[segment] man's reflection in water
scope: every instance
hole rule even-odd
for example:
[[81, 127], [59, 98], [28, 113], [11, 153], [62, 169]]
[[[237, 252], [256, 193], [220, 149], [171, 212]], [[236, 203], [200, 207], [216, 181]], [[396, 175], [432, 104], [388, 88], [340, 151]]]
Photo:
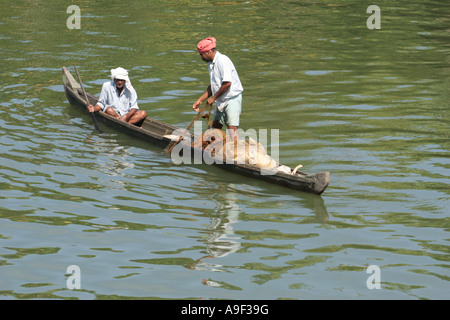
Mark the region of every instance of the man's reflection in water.
[[243, 212], [240, 208], [237, 203], [236, 193], [232, 192], [225, 193], [220, 193], [220, 200], [216, 199], [217, 207], [216, 206], [217, 213], [215, 217], [211, 218], [211, 221], [206, 230], [207, 235], [206, 240], [206, 249], [207, 255], [197, 260], [198, 262], [193, 268], [196, 270], [223, 271], [224, 270], [219, 269], [221, 266], [204, 261], [203, 259], [224, 257], [239, 250], [240, 246], [240, 237], [234, 234], [232, 225], [238, 221], [239, 215]]
[[[206, 252], [209, 254], [197, 260], [196, 264], [191, 267], [196, 270], [219, 271], [224, 272], [222, 265], [209, 262], [205, 259], [212, 258], [219, 258], [224, 257], [239, 250], [241, 246], [241, 237], [235, 234], [233, 230], [233, 224], [237, 222], [240, 214], [245, 212], [238, 206], [238, 193], [229, 191], [231, 185], [224, 186], [220, 185], [217, 195], [215, 197], [217, 213], [216, 216], [211, 218], [211, 221], [206, 230], [207, 236], [206, 241]], [[296, 199], [300, 202], [299, 209], [307, 211], [310, 210], [315, 214], [312, 216], [305, 216], [302, 214], [297, 217], [300, 219], [297, 223], [312, 223], [327, 224], [329, 217], [322, 197], [316, 195], [304, 194], [296, 195]], [[206, 285], [215, 285], [204, 279], [203, 282]], [[283, 208], [284, 202], [280, 201], [279, 205]], [[296, 217], [295, 212], [291, 216]], [[236, 186], [235, 190], [240, 190]]]

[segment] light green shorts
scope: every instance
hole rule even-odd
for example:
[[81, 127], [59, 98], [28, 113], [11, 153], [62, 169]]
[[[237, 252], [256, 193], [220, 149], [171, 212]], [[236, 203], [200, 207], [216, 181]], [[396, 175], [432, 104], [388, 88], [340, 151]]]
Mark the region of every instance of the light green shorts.
[[227, 101], [221, 112], [216, 107], [214, 117], [214, 121], [219, 121], [222, 125], [231, 126], [239, 126], [240, 117], [242, 106], [242, 93], [232, 98]]

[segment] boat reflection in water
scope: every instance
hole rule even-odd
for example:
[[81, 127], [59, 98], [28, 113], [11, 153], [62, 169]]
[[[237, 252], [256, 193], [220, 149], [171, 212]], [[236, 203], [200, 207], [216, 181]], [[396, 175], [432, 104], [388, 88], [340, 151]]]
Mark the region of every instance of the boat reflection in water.
[[[248, 232], [241, 228], [236, 232], [234, 227], [241, 222], [245, 222], [249, 220], [254, 222], [259, 220], [263, 222], [269, 221], [281, 223], [312, 224], [327, 225], [329, 217], [322, 197], [306, 194], [300, 197], [296, 194], [292, 203], [298, 204], [299, 208], [299, 215], [292, 215], [269, 213], [265, 215], [257, 217], [246, 212], [239, 206], [238, 202], [243, 200], [238, 197], [238, 193], [228, 191], [234, 186], [231, 184], [226, 184], [219, 183], [219, 188], [217, 193], [214, 197], [216, 204], [215, 215], [211, 217], [210, 222], [205, 231], [206, 236], [202, 239], [207, 254], [196, 260], [196, 263], [185, 267], [193, 270], [226, 272], [230, 268], [235, 268], [231, 265], [226, 265], [220, 264], [221, 259], [227, 258], [227, 264], [235, 258], [229, 258], [230, 254], [239, 254], [239, 251], [246, 252], [252, 248], [252, 238], [248, 238], [251, 233], [253, 238], [258, 233], [260, 238], [269, 237], [273, 237], [273, 230], [261, 230], [261, 232]], [[215, 287], [228, 287], [232, 285], [221, 281], [209, 279], [203, 279], [202, 284]], [[276, 202], [272, 205], [282, 210], [286, 203], [282, 202]], [[300, 241], [304, 240], [305, 236], [301, 234], [293, 235]], [[285, 249], [292, 250], [292, 244], [285, 247], [280, 246], [280, 251]], [[285, 235], [281, 233], [276, 234], [282, 239]], [[311, 211], [313, 215], [306, 214]], [[288, 233], [287, 237], [293, 236]], [[254, 248], [259, 250], [259, 246]]]

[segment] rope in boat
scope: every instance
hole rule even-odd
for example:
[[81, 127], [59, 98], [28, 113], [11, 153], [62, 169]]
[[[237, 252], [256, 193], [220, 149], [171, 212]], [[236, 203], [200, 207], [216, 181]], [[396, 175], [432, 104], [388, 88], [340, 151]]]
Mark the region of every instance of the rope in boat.
[[301, 164], [297, 166], [296, 166], [292, 173], [292, 175], [295, 175], [298, 169], [304, 166], [301, 165]]
[[[202, 113], [206, 111], [209, 106], [209, 112], [208, 110], [207, 114], [203, 115], [203, 118], [207, 118], [208, 120], [208, 128], [209, 130], [209, 126], [213, 123], [209, 119], [210, 114], [212, 105], [205, 104], [205, 105], [198, 113], [194, 118], [186, 129], [186, 131], [189, 131], [196, 120], [197, 121], [202, 115]], [[174, 141], [172, 140], [164, 150], [168, 153], [170, 153], [177, 144], [182, 140], [183, 136], [178, 136], [178, 140]]]

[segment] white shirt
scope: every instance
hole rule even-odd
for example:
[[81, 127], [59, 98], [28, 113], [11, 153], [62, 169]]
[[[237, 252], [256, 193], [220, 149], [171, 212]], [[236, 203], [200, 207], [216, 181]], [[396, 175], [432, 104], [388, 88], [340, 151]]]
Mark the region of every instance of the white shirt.
[[109, 107], [113, 107], [114, 110], [121, 116], [128, 113], [132, 108], [139, 109], [137, 102], [137, 94], [133, 87], [130, 89], [125, 86], [124, 87], [119, 97], [118, 91], [114, 81], [108, 81], [103, 84], [99, 99], [97, 104], [102, 107], [102, 111], [105, 111]]
[[208, 63], [208, 67], [210, 78], [210, 83], [213, 96], [221, 87], [223, 82], [231, 82], [231, 87], [221, 96], [216, 100], [216, 104], [217, 108], [221, 111], [228, 100], [240, 94], [244, 90], [235, 67], [231, 60], [227, 56], [222, 54], [217, 50], [213, 61]]

